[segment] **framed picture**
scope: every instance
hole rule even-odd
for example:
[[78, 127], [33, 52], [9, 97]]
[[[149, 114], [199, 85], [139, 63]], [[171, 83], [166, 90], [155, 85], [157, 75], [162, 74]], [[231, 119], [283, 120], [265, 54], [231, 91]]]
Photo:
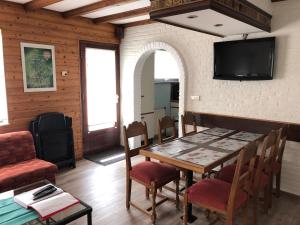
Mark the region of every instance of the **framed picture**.
[[24, 92], [31, 92], [52, 91], [56, 91], [56, 80], [55, 59], [55, 50], [54, 46], [50, 45], [35, 44], [25, 43], [21, 43], [21, 51], [23, 74]]

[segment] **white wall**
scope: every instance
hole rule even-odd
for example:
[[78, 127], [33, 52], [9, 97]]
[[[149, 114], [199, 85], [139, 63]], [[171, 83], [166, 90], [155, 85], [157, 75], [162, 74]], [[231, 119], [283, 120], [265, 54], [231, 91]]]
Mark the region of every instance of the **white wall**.
[[145, 121], [147, 125], [148, 132], [148, 136], [149, 138], [153, 138], [155, 133], [156, 128], [156, 124], [154, 119], [155, 115], [150, 112], [154, 112], [154, 58], [154, 53], [152, 53], [146, 60], [143, 66], [141, 77], [141, 113], [146, 115], [141, 115], [142, 121]]
[[141, 93], [143, 97], [141, 99], [141, 113], [146, 113], [153, 112], [154, 110], [154, 54], [151, 54], [145, 62], [144, 65], [142, 72], [141, 81]]
[[[134, 103], [129, 99], [133, 93], [132, 89], [134, 81], [133, 69], [136, 57], [141, 49], [147, 44], [157, 41], [164, 42], [175, 47], [183, 58], [186, 67], [185, 100], [184, 110], [248, 117], [297, 123], [300, 123], [300, 65], [299, 61], [300, 53], [300, 0], [291, 0], [272, 4], [273, 17], [272, 26], [273, 33], [269, 34], [263, 32], [249, 37], [276, 36], [277, 40], [276, 56], [275, 79], [270, 81], [262, 81], [244, 82], [213, 80], [213, 42], [223, 40], [219, 38], [183, 29], [159, 23], [126, 29], [125, 37], [121, 45], [121, 69], [122, 95], [123, 120], [128, 121], [132, 118]], [[282, 189], [286, 191], [300, 195], [300, 144], [298, 143], [289, 142], [285, 151], [282, 179]], [[193, 95], [201, 95], [201, 101], [192, 101], [189, 97]], [[230, 37], [229, 39], [234, 39], [238, 37]]]

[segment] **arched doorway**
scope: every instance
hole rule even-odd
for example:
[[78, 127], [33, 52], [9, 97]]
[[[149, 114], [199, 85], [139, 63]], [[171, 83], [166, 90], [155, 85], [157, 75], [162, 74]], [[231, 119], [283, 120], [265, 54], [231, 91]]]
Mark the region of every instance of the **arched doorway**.
[[[162, 42], [154, 42], [148, 44], [141, 50], [136, 58], [136, 62], [134, 72], [133, 83], [134, 81], [133, 88], [133, 92], [134, 111], [133, 109], [134, 114], [133, 116], [134, 120], [141, 121], [141, 84], [143, 69], [145, 62], [149, 57], [153, 53], [158, 50], [163, 50], [169, 52], [175, 60], [177, 64], [179, 71], [179, 81], [180, 85], [179, 92], [179, 108], [178, 113], [180, 115], [184, 113], [185, 103], [185, 67], [182, 58], [176, 49], [170, 45], [166, 43]], [[137, 146], [140, 140], [135, 140], [133, 145]], [[179, 135], [181, 135], [181, 130], [179, 129]], [[180, 128], [180, 120], [179, 122], [179, 126]]]

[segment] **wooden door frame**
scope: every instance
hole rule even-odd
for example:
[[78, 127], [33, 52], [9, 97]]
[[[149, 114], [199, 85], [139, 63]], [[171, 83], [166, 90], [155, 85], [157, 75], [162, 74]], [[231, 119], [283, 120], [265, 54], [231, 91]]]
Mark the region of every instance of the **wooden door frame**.
[[82, 125], [83, 147], [83, 152], [85, 155], [86, 151], [87, 144], [88, 127], [87, 118], [88, 120], [87, 111], [87, 106], [86, 101], [87, 97], [86, 86], [86, 70], [85, 61], [86, 63], [85, 56], [85, 48], [89, 47], [92, 48], [105, 49], [110, 50], [114, 50], [116, 53], [116, 93], [118, 96], [118, 101], [116, 111], [117, 109], [117, 120], [118, 138], [120, 143], [120, 123], [121, 108], [120, 106], [121, 100], [120, 81], [120, 55], [119, 44], [101, 43], [81, 40], [79, 41], [80, 59], [80, 65], [81, 87], [81, 99], [82, 121]]

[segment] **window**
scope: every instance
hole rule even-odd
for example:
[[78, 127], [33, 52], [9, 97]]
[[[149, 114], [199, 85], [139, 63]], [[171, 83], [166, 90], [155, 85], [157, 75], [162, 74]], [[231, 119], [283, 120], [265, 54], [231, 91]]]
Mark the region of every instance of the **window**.
[[111, 50], [94, 48], [86, 48], [86, 78], [87, 100], [88, 127], [89, 131], [94, 131], [102, 129], [114, 127], [117, 120], [116, 104], [118, 100], [116, 96], [116, 54], [115, 50]]
[[180, 74], [178, 66], [176, 61], [172, 55], [168, 52], [163, 50], [159, 50], [155, 51], [155, 79], [166, 79], [164, 80], [173, 79], [179, 79], [179, 74]]
[[2, 34], [0, 29], [0, 126], [8, 124], [8, 117], [7, 108], [6, 89], [5, 85], [4, 66], [3, 51]]

